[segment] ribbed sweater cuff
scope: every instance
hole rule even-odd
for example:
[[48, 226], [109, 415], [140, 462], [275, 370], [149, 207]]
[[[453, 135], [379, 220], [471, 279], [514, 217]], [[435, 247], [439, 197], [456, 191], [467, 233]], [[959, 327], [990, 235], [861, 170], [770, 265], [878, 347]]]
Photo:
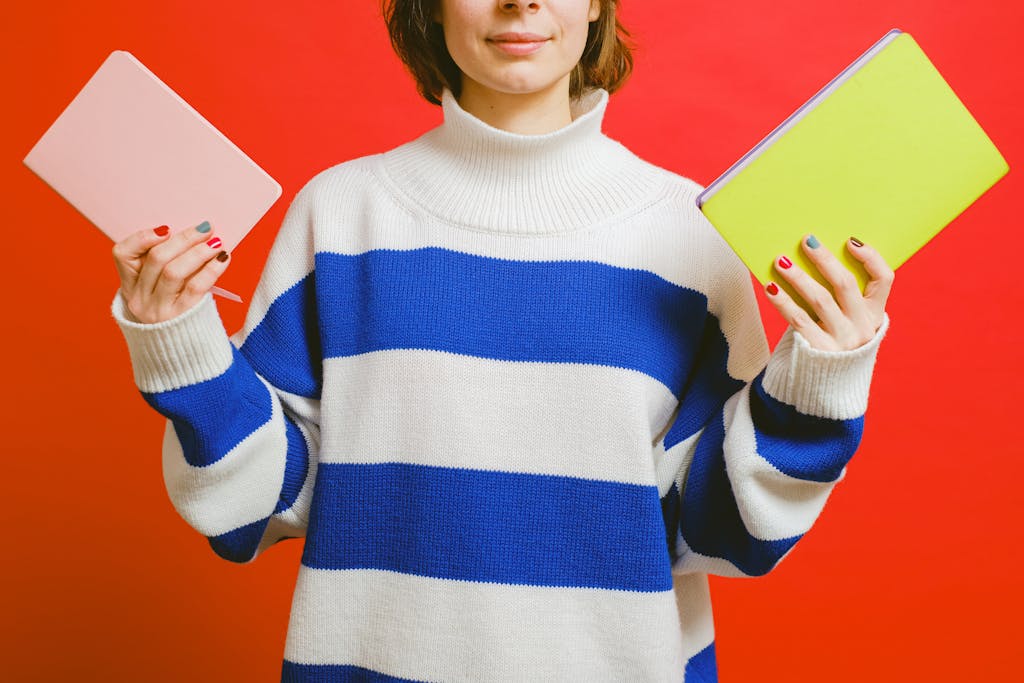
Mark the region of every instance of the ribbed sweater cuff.
[[889, 326], [889, 316], [885, 314], [881, 325], [873, 338], [859, 348], [848, 351], [826, 351], [814, 349], [804, 337], [790, 327], [783, 336], [769, 360], [763, 381], [764, 390], [776, 400], [793, 406], [801, 413], [829, 419], [852, 419], [863, 415], [866, 411], [870, 384], [879, 345]]
[[222, 374], [230, 367], [233, 359], [233, 348], [219, 315], [212, 294], [208, 293], [194, 306], [171, 319], [157, 323], [141, 323], [135, 319], [125, 305], [119, 289], [112, 302], [111, 311], [125, 338], [129, 349], [135, 381], [140, 390], [147, 393], [167, 391], [209, 380]]

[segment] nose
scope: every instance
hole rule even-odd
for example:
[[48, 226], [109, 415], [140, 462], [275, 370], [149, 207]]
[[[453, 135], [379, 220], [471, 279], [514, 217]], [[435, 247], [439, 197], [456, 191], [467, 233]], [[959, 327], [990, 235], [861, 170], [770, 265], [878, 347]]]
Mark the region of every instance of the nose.
[[536, 11], [540, 6], [540, 2], [525, 2], [521, 0], [505, 0], [500, 3], [501, 8], [506, 11], [520, 10], [524, 8], [528, 9], [531, 11]]

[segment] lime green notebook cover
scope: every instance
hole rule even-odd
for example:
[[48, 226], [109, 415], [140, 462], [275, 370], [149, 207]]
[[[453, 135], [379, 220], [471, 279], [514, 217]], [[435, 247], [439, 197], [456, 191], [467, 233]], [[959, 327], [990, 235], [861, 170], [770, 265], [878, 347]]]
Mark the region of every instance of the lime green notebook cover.
[[795, 297], [795, 292], [778, 277], [771, 264], [782, 253], [827, 286], [798, 245], [803, 234], [812, 233], [856, 274], [863, 290], [868, 278], [861, 265], [850, 256], [844, 242], [853, 235], [879, 250], [893, 269], [899, 267], [1010, 170], [998, 150], [910, 35], [894, 28], [701, 193], [696, 204], [763, 285], [775, 280]]

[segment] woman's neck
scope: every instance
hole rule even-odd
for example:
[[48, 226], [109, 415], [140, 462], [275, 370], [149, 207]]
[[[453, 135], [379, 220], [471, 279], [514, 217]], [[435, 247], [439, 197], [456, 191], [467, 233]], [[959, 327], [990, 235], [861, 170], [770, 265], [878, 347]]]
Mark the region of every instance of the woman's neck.
[[461, 92], [458, 102], [461, 108], [494, 128], [523, 135], [538, 135], [553, 132], [570, 124], [572, 120], [569, 92], [569, 74], [550, 87], [534, 92], [521, 94], [500, 92], [486, 87], [463, 75]]

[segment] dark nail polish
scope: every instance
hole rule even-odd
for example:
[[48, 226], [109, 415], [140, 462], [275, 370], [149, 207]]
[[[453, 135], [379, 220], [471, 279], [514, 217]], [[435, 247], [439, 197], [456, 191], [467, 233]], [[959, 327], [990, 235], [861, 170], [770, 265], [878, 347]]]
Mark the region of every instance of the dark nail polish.
[[154, 232], [159, 236], [166, 236], [169, 231], [169, 226], [163, 225], [156, 228], [154, 228]]
[[779, 258], [778, 262], [779, 266], [783, 269], [788, 269], [792, 266], [792, 262], [786, 257], [784, 256]]
[[196, 230], [201, 233], [206, 233], [211, 230], [211, 226], [208, 221], [204, 221], [196, 227]]
[[769, 295], [774, 296], [778, 294], [778, 286], [773, 282], [768, 285], [766, 289]]
[[221, 262], [223, 262], [227, 260], [229, 256], [227, 252], [226, 251], [222, 251], [217, 255], [216, 259]]
[[851, 242], [854, 246], [861, 247], [865, 244], [858, 239], [854, 237], [850, 237]]
[[810, 235], [806, 240], [806, 243], [809, 248], [814, 249], [818, 248], [820, 245], [820, 243], [814, 235]]

